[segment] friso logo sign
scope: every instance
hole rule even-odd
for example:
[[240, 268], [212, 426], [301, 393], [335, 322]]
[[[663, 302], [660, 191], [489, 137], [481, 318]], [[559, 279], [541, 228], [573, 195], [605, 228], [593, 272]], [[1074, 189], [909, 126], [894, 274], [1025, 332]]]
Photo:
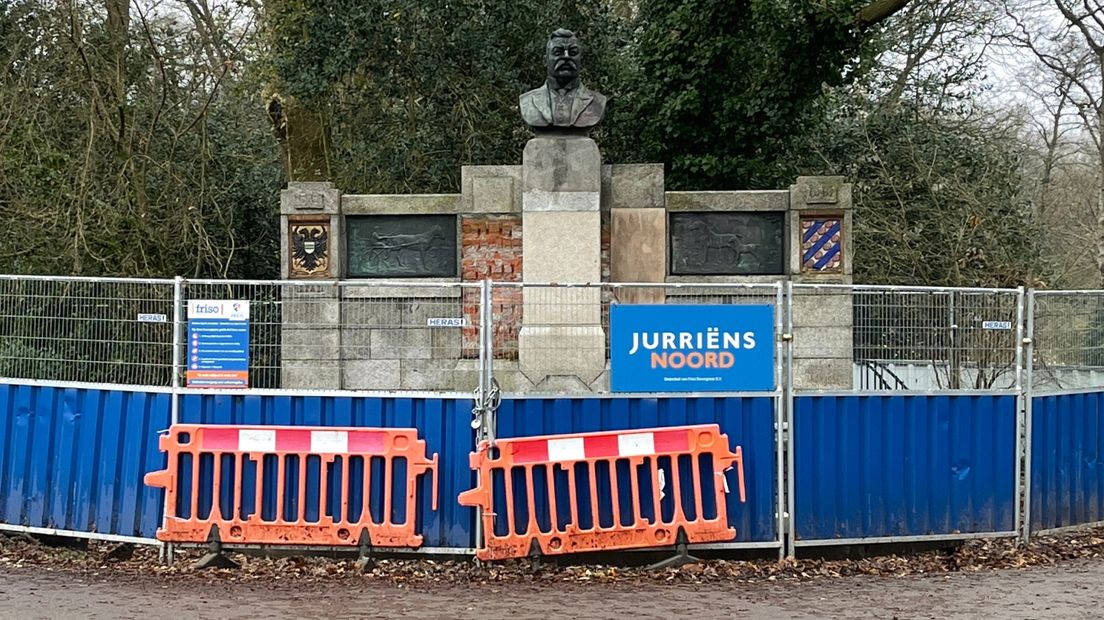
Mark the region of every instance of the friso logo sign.
[[249, 319], [249, 302], [232, 300], [227, 301], [217, 300], [190, 300], [188, 304], [187, 315], [189, 319], [216, 319], [236, 321], [244, 321]]
[[774, 307], [767, 305], [616, 305], [611, 306], [611, 389], [618, 392], [685, 391], [769, 391], [775, 389], [774, 350]]

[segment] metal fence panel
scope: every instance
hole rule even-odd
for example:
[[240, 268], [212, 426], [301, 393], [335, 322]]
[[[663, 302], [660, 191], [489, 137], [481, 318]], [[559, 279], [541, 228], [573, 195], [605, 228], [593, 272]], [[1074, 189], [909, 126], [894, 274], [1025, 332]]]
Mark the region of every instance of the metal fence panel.
[[1079, 389], [1104, 386], [1104, 291], [1034, 291], [1032, 347], [1032, 388], [1037, 391]]
[[152, 538], [160, 524], [163, 491], [144, 486], [143, 477], [148, 472], [164, 468], [165, 460], [157, 445], [157, 433], [168, 427], [172, 394], [134, 391], [66, 388], [32, 385], [0, 384], [0, 522], [3, 527], [47, 528], [115, 536]]
[[1020, 344], [1017, 331], [1021, 321], [1022, 291], [1005, 289], [974, 289], [857, 286], [849, 287], [853, 295], [853, 356], [856, 390], [867, 391], [892, 390], [960, 390], [1012, 389], [1017, 386]]
[[0, 276], [0, 377], [38, 380], [165, 386], [171, 385], [172, 354], [173, 281], [38, 277], [30, 276]]
[[793, 433], [795, 502], [795, 527], [797, 544], [828, 544], [891, 537], [902, 539], [937, 536], [946, 538], [982, 534], [1013, 534], [1017, 504], [1016, 458], [1017, 400], [1015, 395], [865, 395], [796, 396]]
[[[747, 502], [742, 504], [731, 494], [727, 502], [729, 524], [737, 529], [735, 543], [767, 543], [781, 541], [777, 522], [779, 473], [776, 466], [775, 398], [768, 396], [664, 398], [539, 398], [533, 397], [503, 398], [498, 414], [498, 436], [511, 438], [544, 435], [623, 430], [716, 423], [727, 436], [731, 449], [742, 446], [746, 482]], [[609, 503], [608, 481], [606, 487], [597, 490], [602, 502]], [[517, 501], [524, 501], [524, 494], [516, 494]], [[735, 489], [735, 480], [729, 475], [731, 488]], [[547, 506], [537, 507], [547, 513]]]
[[1034, 396], [1032, 406], [1030, 462], [1030, 528], [1032, 532], [1100, 522], [1104, 520], [1104, 391]]
[[[475, 444], [471, 422], [472, 400], [465, 398], [403, 398], [293, 395], [225, 394], [188, 393], [181, 396], [180, 422], [192, 424], [389, 427], [415, 427], [427, 444], [427, 452], [440, 454], [438, 512], [423, 509], [432, 505], [432, 480], [424, 477], [419, 484], [420, 501], [416, 518], [417, 532], [423, 535], [425, 547], [470, 549], [474, 547], [475, 515], [473, 509], [459, 506], [455, 500], [459, 493], [474, 486], [474, 475], [468, 465], [468, 455]], [[317, 498], [317, 479], [313, 478], [305, 493]], [[199, 496], [210, 497], [210, 489], [205, 487]], [[246, 488], [243, 495], [250, 497], [254, 490]], [[383, 485], [375, 483], [377, 492]]]
[[480, 284], [476, 283], [402, 283], [367, 281], [317, 282], [294, 281], [272, 282], [192, 280], [185, 282], [182, 305], [191, 300], [242, 300], [250, 302], [249, 387], [295, 389], [406, 390], [471, 391], [479, 385]]

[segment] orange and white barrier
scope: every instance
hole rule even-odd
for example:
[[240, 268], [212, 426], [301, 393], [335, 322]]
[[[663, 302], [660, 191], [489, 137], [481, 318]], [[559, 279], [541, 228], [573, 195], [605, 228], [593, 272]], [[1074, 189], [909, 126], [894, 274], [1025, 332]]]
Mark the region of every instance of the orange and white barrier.
[[[432, 510], [437, 510], [437, 455], [427, 459], [426, 445], [413, 428], [352, 428], [202, 425], [177, 424], [159, 439], [160, 450], [168, 454], [168, 468], [145, 475], [146, 485], [166, 488], [166, 519], [156, 538], [166, 542], [207, 542], [216, 526], [221, 543], [339, 546], [357, 546], [366, 530], [372, 547], [419, 547], [423, 537], [415, 532], [418, 477], [430, 473], [433, 479]], [[307, 487], [317, 488], [316, 518], [308, 520]], [[340, 488], [328, 488], [329, 481], [336, 478], [334, 463], [341, 460]], [[373, 492], [371, 459], [382, 461], [374, 476], [382, 488]], [[403, 520], [394, 519], [393, 502], [404, 501]], [[382, 501], [381, 520], [373, 519], [371, 501]], [[199, 475], [201, 458], [211, 464], [212, 476]], [[319, 473], [308, 480], [308, 460], [317, 460]], [[362, 504], [358, 510], [349, 511], [354, 489]], [[363, 459], [362, 473], [353, 476], [352, 460]], [[405, 480], [395, 476], [399, 460], [405, 461]], [[262, 505], [275, 505], [272, 518], [263, 518]], [[184, 467], [188, 472], [188, 490], [179, 488]], [[246, 488], [251, 489], [251, 510], [244, 509]], [[201, 494], [209, 500], [210, 510], [200, 511]], [[178, 508], [180, 494], [186, 493], [188, 506]], [[228, 490], [230, 498], [228, 510], [224, 506]], [[294, 474], [288, 474], [294, 462]]]
[[[493, 446], [483, 441], [470, 458], [471, 468], [479, 472], [479, 486], [459, 495], [459, 504], [482, 508], [484, 546], [476, 551], [479, 559], [490, 560], [527, 556], [535, 543], [543, 554], [670, 546], [681, 529], [690, 543], [732, 540], [736, 531], [727, 524], [725, 471], [735, 467], [741, 503], [745, 498], [741, 447], [729, 451], [727, 438], [716, 425], [691, 426], [508, 439], [498, 439]], [[708, 518], [703, 511], [705, 493], [712, 493], [715, 514]], [[599, 513], [601, 504], [607, 505], [614, 516], [602, 525]], [[608, 480], [608, 501], [601, 502], [598, 490], [602, 480]], [[694, 489], [680, 489], [688, 466]], [[557, 508], [557, 499], [568, 498], [569, 506]], [[627, 490], [630, 495], [624, 503], [619, 495]], [[662, 503], [669, 492], [668, 511]], [[546, 509], [549, 518], [537, 518]], [[515, 497], [519, 489], [524, 497]]]

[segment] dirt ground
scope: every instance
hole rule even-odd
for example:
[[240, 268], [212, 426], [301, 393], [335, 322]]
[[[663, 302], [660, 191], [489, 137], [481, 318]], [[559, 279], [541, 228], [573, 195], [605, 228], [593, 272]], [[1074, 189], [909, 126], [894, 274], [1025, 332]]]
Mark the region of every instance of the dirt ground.
[[764, 618], [1102, 618], [1104, 609], [1104, 530], [1045, 540], [1024, 550], [1007, 541], [973, 543], [953, 552], [930, 552], [906, 556], [882, 556], [860, 560], [716, 561], [662, 571], [593, 565], [543, 568], [535, 574], [525, 562], [479, 567], [470, 562], [382, 561], [368, 575], [353, 570], [351, 562], [322, 559], [239, 557], [241, 569], [194, 571], [185, 559], [171, 568], [158, 565], [153, 549], [141, 549], [131, 558], [113, 562], [105, 546], [79, 551], [53, 549], [29, 541], [0, 539], [0, 620], [38, 618], [361, 618], [507, 618], [511, 620], [554, 618]]
[[405, 587], [391, 584], [342, 582], [334, 588], [302, 583], [219, 583], [137, 581], [109, 576], [94, 577], [38, 568], [0, 569], [0, 617], [5, 619], [54, 618], [374, 618], [510, 618], [516, 620], [546, 618], [761, 618], [1100, 618], [1104, 611], [1100, 584], [1104, 583], [1104, 561], [1076, 560], [1058, 566], [968, 574], [903, 577], [848, 577], [807, 583], [707, 585], [626, 583], [491, 585], [422, 584]]

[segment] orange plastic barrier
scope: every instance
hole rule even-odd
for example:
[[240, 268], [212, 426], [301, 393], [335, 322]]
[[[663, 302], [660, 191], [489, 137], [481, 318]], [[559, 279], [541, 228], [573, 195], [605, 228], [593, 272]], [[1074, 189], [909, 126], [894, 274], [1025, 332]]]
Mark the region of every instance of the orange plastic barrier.
[[[727, 439], [715, 424], [612, 432], [502, 439], [491, 445], [484, 441], [470, 457], [471, 468], [478, 471], [479, 486], [459, 495], [459, 504], [482, 508], [484, 546], [475, 555], [484, 560], [525, 557], [536, 544], [544, 555], [675, 545], [679, 530], [684, 531], [686, 543], [732, 540], [737, 532], [727, 524], [725, 471], [735, 466], [741, 502], [745, 501], [742, 448], [730, 453]], [[711, 507], [702, 502], [710, 493], [714, 497]], [[687, 474], [694, 485], [683, 484]]]
[[[437, 509], [437, 455], [426, 459], [426, 445], [413, 428], [355, 428], [211, 425], [174, 425], [159, 441], [160, 450], [168, 454], [168, 469], [145, 475], [146, 485], [166, 488], [167, 514], [163, 528], [158, 530], [157, 539], [168, 542], [207, 542], [215, 526], [221, 543], [345, 546], [357, 546], [366, 530], [371, 547], [419, 547], [423, 537], [415, 532], [416, 489], [418, 476], [433, 473], [433, 510]], [[394, 517], [393, 501], [405, 501], [405, 517], [399, 522]], [[381, 520], [375, 521], [371, 511], [373, 498], [382, 502]], [[395, 474], [399, 460], [405, 460], [405, 481]], [[308, 487], [316, 491], [317, 502], [308, 502]], [[362, 498], [350, 511], [350, 495]], [[189, 478], [186, 489], [179, 488], [182, 476]], [[322, 472], [308, 480], [308, 468]], [[308, 521], [308, 511], [316, 509], [315, 518]], [[379, 487], [373, 493], [373, 472]], [[268, 519], [264, 514], [266, 505], [271, 508]], [[331, 481], [341, 488], [327, 489]], [[201, 495], [210, 508], [201, 507]]]

